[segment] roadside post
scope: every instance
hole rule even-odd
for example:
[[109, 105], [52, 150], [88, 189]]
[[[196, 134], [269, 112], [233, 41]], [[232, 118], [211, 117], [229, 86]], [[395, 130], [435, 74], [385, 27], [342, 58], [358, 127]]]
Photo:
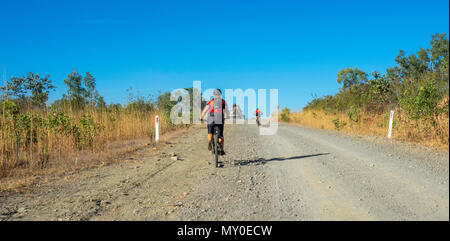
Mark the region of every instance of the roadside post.
[[392, 129], [393, 120], [394, 112], [392, 109], [390, 112], [389, 124], [388, 135], [388, 139], [392, 138], [391, 137]]
[[158, 142], [159, 140], [159, 116], [156, 116], [155, 119], [155, 141]]

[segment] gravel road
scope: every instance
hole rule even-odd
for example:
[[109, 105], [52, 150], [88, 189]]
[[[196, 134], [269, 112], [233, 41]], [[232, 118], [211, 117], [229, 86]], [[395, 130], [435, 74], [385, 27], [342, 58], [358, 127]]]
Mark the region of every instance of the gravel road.
[[72, 174], [51, 183], [44, 183], [33, 191], [25, 194], [16, 194], [0, 197], [0, 220], [445, 220], [449, 221], [449, 161], [448, 152], [372, 137], [358, 137], [332, 132], [290, 125], [280, 125], [277, 134], [272, 136], [260, 136], [256, 125], [226, 125], [225, 132], [227, 156], [222, 157], [223, 168], [215, 168], [212, 154], [206, 150], [206, 127], [197, 126], [159, 145], [142, 150], [120, 163]]

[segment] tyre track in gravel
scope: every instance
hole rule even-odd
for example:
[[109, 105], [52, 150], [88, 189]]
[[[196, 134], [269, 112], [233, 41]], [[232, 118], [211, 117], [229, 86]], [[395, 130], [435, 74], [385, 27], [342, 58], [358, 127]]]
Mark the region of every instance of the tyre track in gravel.
[[[183, 156], [189, 157], [190, 153], [186, 153], [185, 148], [192, 149], [191, 153], [195, 153], [195, 140], [199, 141], [201, 134], [196, 127], [174, 139], [181, 142], [168, 145], [159, 145], [156, 151], [149, 147], [137, 153], [127, 161], [66, 176], [62, 180], [46, 184], [30, 193], [22, 194], [16, 194], [0, 198], [0, 220], [159, 220], [164, 218], [166, 212], [173, 207], [175, 199], [183, 193], [176, 181], [176, 175], [182, 175], [190, 168], [195, 167], [195, 163], [183, 163]], [[173, 161], [166, 153], [177, 152], [180, 160]], [[192, 187], [192, 182], [187, 181], [185, 190]], [[194, 139], [186, 143], [182, 143], [184, 139]]]
[[[440, 167], [427, 170], [420, 162], [435, 161], [418, 159], [405, 161], [404, 157], [413, 158], [406, 153], [396, 152], [397, 158], [387, 157], [378, 151], [379, 145], [329, 132], [293, 126], [281, 125], [276, 136], [270, 137], [261, 137], [261, 143], [267, 146], [265, 154], [267, 159], [280, 154], [297, 157], [272, 166], [274, 175], [278, 180], [285, 181], [284, 190], [304, 191], [305, 202], [312, 214], [309, 219], [319, 220], [448, 220], [448, 156], [443, 153], [439, 159]], [[301, 158], [301, 155], [325, 154], [310, 158]], [[404, 149], [401, 143], [396, 143], [399, 149]], [[289, 197], [296, 196], [295, 192], [290, 191]], [[409, 168], [412, 164], [416, 168]]]

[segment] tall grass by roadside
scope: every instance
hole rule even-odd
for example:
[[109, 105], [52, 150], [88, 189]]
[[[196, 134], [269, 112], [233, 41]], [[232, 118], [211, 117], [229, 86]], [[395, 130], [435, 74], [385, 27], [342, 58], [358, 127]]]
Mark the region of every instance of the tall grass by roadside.
[[62, 110], [46, 110], [40, 109], [25, 111], [21, 111], [15, 103], [7, 100], [3, 102], [2, 111], [0, 118], [1, 129], [0, 138], [0, 177], [5, 177], [13, 175], [26, 169], [31, 174], [34, 170], [45, 169], [49, 164], [56, 165], [64, 165], [69, 156], [76, 156], [76, 153], [100, 153], [108, 151], [107, 145], [111, 142], [146, 138], [150, 141], [154, 139], [155, 128], [154, 124], [156, 115], [160, 115], [160, 132], [165, 133], [176, 128], [159, 110], [143, 111], [131, 109], [108, 109], [101, 110], [93, 108], [80, 111]]
[[[107, 104], [96, 88], [96, 81], [93, 75], [88, 72], [83, 76], [75, 69], [64, 80], [67, 90], [60, 98], [48, 103], [50, 92], [56, 89], [49, 75], [41, 75], [31, 72], [24, 76], [14, 77], [4, 81], [4, 85], [0, 87], [0, 193], [6, 193], [26, 190], [34, 184], [38, 184], [45, 180], [61, 177], [68, 173], [72, 173], [84, 169], [101, 166], [116, 161], [128, 160], [131, 154], [146, 147], [154, 140], [155, 130], [155, 116], [159, 115], [159, 134], [168, 136], [173, 135], [168, 133], [189, 126], [172, 124], [169, 117], [172, 109], [178, 101], [172, 100], [170, 92], [160, 93], [156, 96], [149, 94], [145, 96], [140, 95], [139, 91], [135, 94], [131, 88], [127, 90], [129, 96], [126, 104], [113, 103]], [[190, 95], [191, 100], [196, 89], [190, 88], [184, 88]], [[202, 100], [202, 107], [206, 102]]]
[[[283, 113], [283, 117], [280, 116], [280, 119], [290, 123], [294, 123], [327, 130], [331, 130], [360, 135], [373, 135], [381, 137], [386, 137], [388, 133], [389, 117], [389, 113], [379, 115], [375, 115], [367, 113], [328, 113], [322, 110], [306, 110], [301, 112], [287, 113]], [[432, 122], [423, 120], [411, 120], [405, 112], [397, 108], [394, 112], [393, 128], [391, 138], [402, 141], [418, 143], [427, 146], [449, 150], [449, 118], [445, 115], [441, 115], [438, 119], [438, 124], [433, 124]]]

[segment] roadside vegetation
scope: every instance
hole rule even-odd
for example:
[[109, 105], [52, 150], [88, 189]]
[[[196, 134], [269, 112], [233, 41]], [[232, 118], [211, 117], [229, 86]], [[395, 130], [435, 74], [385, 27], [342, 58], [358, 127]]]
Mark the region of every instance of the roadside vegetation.
[[[94, 76], [88, 73], [83, 76], [75, 70], [64, 80], [67, 90], [63, 97], [47, 105], [49, 93], [56, 89], [49, 76], [43, 76], [33, 73], [20, 77], [12, 77], [1, 87], [0, 112], [0, 178], [17, 177], [32, 177], [44, 173], [62, 173], [66, 171], [100, 165], [115, 155], [130, 151], [140, 146], [136, 144], [148, 145], [154, 138], [155, 129], [154, 122], [156, 114], [160, 116], [160, 133], [164, 133], [180, 128], [171, 124], [169, 118], [170, 109], [176, 102], [170, 100], [170, 93], [161, 94], [157, 97], [136, 95], [132, 89], [128, 90], [129, 96], [127, 104], [107, 104], [97, 90]], [[1, 181], [0, 190], [14, 189], [17, 185]], [[127, 141], [134, 141], [132, 145], [126, 146]]]
[[376, 72], [369, 73], [357, 68], [347, 68], [340, 70], [337, 76], [337, 81], [341, 86], [337, 94], [313, 99], [300, 113], [292, 113], [286, 108], [282, 110], [280, 117], [282, 121], [302, 124], [323, 129], [334, 130], [358, 134], [371, 134], [385, 137], [387, 134], [390, 109], [395, 111], [394, 117], [392, 138], [445, 149], [449, 150], [449, 43], [448, 38], [445, 33], [435, 35], [431, 37], [430, 47], [426, 49], [419, 49], [416, 54], [407, 55], [401, 50], [395, 59], [396, 66], [386, 69], [384, 73]]

